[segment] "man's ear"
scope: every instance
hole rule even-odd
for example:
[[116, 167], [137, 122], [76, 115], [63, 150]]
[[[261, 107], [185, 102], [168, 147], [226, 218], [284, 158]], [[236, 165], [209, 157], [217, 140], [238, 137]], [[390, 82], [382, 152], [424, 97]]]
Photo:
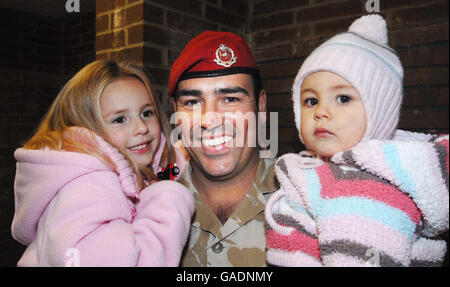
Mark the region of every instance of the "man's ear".
[[263, 89], [262, 89], [259, 94], [258, 101], [258, 111], [261, 112], [266, 112], [267, 110], [267, 108], [266, 103], [267, 105], [266, 91]]
[[177, 108], [176, 100], [174, 96], [173, 99], [173, 104], [174, 112], [176, 112]]

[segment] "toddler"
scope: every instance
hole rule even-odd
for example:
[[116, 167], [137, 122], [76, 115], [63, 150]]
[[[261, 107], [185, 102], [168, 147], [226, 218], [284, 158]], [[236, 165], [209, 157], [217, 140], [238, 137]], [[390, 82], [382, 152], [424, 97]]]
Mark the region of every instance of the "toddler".
[[440, 265], [446, 252], [446, 241], [431, 239], [448, 230], [449, 214], [448, 178], [449, 172], [448, 149], [448, 135], [435, 136], [396, 130], [401, 106], [403, 70], [395, 51], [388, 46], [386, 23], [380, 15], [368, 15], [357, 19], [350, 27], [347, 33], [339, 34], [322, 44], [304, 62], [297, 75], [292, 89], [296, 125], [301, 139], [307, 149], [299, 154], [285, 154], [278, 159], [275, 169], [281, 188], [271, 197], [266, 206], [267, 260], [269, 264], [281, 266], [433, 266]]
[[15, 211], [12, 227], [12, 237], [28, 247], [19, 261], [18, 266], [178, 266], [182, 250], [188, 235], [194, 204], [193, 197], [185, 187], [174, 181], [159, 181], [155, 175], [161, 166], [176, 163], [181, 171], [186, 163], [182, 153], [172, 148], [168, 140], [170, 127], [151, 89], [150, 83], [144, 72], [135, 65], [110, 61], [96, 61], [83, 68], [61, 90], [34, 135], [14, 153], [17, 163], [15, 183]]

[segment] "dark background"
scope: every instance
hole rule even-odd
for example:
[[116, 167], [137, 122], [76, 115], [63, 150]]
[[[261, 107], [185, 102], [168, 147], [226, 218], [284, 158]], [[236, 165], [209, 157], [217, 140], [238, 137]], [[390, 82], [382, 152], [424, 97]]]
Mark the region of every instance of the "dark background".
[[[130, 59], [142, 62], [151, 73], [157, 94], [170, 114], [171, 103], [166, 94], [170, 66], [190, 39], [205, 30], [232, 31], [246, 38], [261, 69], [268, 95], [268, 110], [279, 113], [279, 155], [288, 152], [297, 152], [302, 149], [294, 124], [290, 90], [294, 78], [305, 57], [316, 47], [334, 34], [345, 31], [354, 20], [366, 13], [366, 0], [144, 0], [81, 0], [79, 13], [68, 13], [65, 9], [66, 0], [0, 0], [0, 230], [0, 266], [14, 266], [25, 248], [11, 238], [10, 229], [14, 208], [13, 188], [15, 169], [14, 151], [31, 135], [56, 95], [67, 80], [86, 64], [96, 59]], [[380, 12], [387, 20], [389, 32], [389, 44], [398, 52], [405, 69], [405, 94], [399, 128], [415, 131], [437, 133], [449, 133], [449, 0], [380, 0]]]

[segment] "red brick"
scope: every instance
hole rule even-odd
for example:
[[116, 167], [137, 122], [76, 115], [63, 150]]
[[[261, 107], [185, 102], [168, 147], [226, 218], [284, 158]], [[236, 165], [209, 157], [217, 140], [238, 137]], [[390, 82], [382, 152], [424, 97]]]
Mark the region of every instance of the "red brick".
[[114, 7], [114, 1], [108, 0], [96, 0], [96, 13], [97, 15], [102, 13], [104, 12], [111, 11]]
[[404, 90], [404, 97], [403, 104], [405, 107], [412, 106], [449, 106], [449, 96], [448, 91], [449, 93], [448, 87], [430, 87], [406, 87]]
[[268, 93], [283, 93], [290, 92], [292, 84], [293, 84], [294, 78], [282, 78], [278, 79], [265, 79], [264, 82], [264, 86]]
[[279, 143], [294, 143], [300, 142], [300, 140], [298, 136], [298, 130], [294, 127], [290, 127], [288, 128], [279, 128], [278, 131], [278, 135]]
[[167, 83], [169, 78], [169, 71], [168, 69], [158, 68], [149, 67], [148, 69], [150, 73], [151, 74], [155, 84], [164, 86], [168, 84]]
[[246, 18], [244, 17], [235, 15], [223, 10], [214, 7], [209, 5], [207, 5], [205, 11], [205, 18], [210, 21], [217, 22], [230, 27], [233, 28], [244, 28], [246, 24]]
[[280, 61], [272, 62], [261, 64], [259, 66], [262, 78], [278, 77], [281, 77], [286, 76], [295, 77], [301, 65], [299, 61], [293, 60], [291, 61]]
[[429, 0], [397, 0], [393, 1], [380, 1], [380, 10], [386, 10], [396, 8], [401, 8], [405, 6], [409, 6], [421, 4], [426, 4], [430, 2]]
[[405, 70], [404, 82], [404, 86], [419, 86], [440, 85], [448, 85], [449, 81], [449, 72], [448, 67], [425, 67], [423, 68], [411, 68]]
[[289, 9], [293, 9], [305, 6], [307, 6], [309, 1], [307, 0], [287, 0], [279, 1], [268, 0], [259, 2], [253, 4], [254, 14], [257, 15], [268, 14], [280, 11]]
[[218, 30], [218, 25], [214, 23], [197, 18], [182, 14], [177, 12], [167, 11], [167, 26], [173, 29], [180, 31], [187, 32], [197, 35], [206, 30]]
[[192, 14], [200, 16], [201, 14], [201, 2], [199, 1], [174, 0], [166, 1], [168, 0], [152, 0], [150, 1], [154, 4], [158, 4], [161, 6], [165, 7], [169, 7], [177, 11], [183, 11], [183, 12]]
[[138, 43], [143, 43], [144, 39], [144, 31], [143, 24], [141, 24], [139, 25], [133, 26], [128, 28], [128, 40], [127, 44], [130, 45]]
[[267, 107], [268, 111], [277, 111], [281, 109], [286, 109], [291, 105], [292, 101], [292, 97], [290, 93], [274, 94], [276, 93], [268, 93], [267, 98]]
[[293, 27], [285, 28], [274, 30], [263, 32], [258, 32], [254, 34], [253, 38], [254, 44], [258, 45], [267, 45], [280, 44], [280, 42], [294, 41], [298, 41], [306, 37], [311, 36], [312, 30], [309, 26], [299, 26]]
[[326, 4], [318, 6], [308, 7], [297, 11], [297, 23], [307, 23], [313, 21], [321, 21], [325, 19], [331, 19], [351, 15], [360, 16], [365, 10], [362, 4], [354, 1], [346, 1], [340, 2]]
[[138, 5], [130, 7], [125, 10], [126, 12], [126, 24], [128, 25], [134, 23], [140, 22], [144, 20], [143, 15], [144, 15], [143, 10], [143, 3]]
[[320, 36], [321, 37], [325, 37], [329, 38], [337, 34], [342, 33], [347, 31], [352, 22], [358, 18], [360, 17], [358, 16], [350, 16], [352, 17], [347, 17], [342, 19], [327, 21], [325, 21], [314, 24], [314, 37], [316, 38]]
[[444, 108], [436, 108], [414, 109], [406, 109], [402, 111], [400, 119], [399, 128], [406, 129], [416, 128], [425, 129], [430, 129], [443, 128], [448, 130], [449, 124], [449, 111], [448, 106]]
[[[266, 48], [264, 49], [258, 48], [260, 49], [255, 50], [254, 55], [255, 59], [257, 62], [265, 60], [282, 59], [289, 58], [296, 54], [293, 52], [295, 44], [296, 43], [292, 43], [290, 44], [278, 45], [278, 46]], [[252, 45], [255, 46], [257, 45]]]
[[156, 48], [152, 47], [144, 47], [144, 51], [143, 58], [144, 64], [149, 65], [147, 64], [156, 65], [161, 65], [162, 63], [162, 54], [161, 49]]
[[108, 14], [101, 16], [96, 19], [96, 32], [98, 33], [106, 31], [108, 31], [110, 26], [109, 21], [110, 15]]
[[429, 65], [434, 65], [449, 64], [449, 48], [448, 43], [439, 45], [414, 47], [398, 50], [399, 55], [403, 66], [406, 67], [422, 66]]
[[143, 14], [143, 19], [147, 22], [158, 24], [164, 24], [164, 15], [165, 11], [162, 9], [153, 5], [147, 4], [149, 3], [144, 3]]
[[144, 27], [144, 41], [153, 44], [161, 45], [171, 47], [184, 47], [187, 43], [193, 37], [184, 33], [171, 31], [171, 30], [151, 25], [145, 24]]
[[95, 59], [98, 60], [108, 60], [109, 58], [109, 53], [107, 52], [103, 53], [97, 53]]
[[97, 36], [96, 39], [96, 50], [97, 52], [111, 48], [112, 44], [112, 38], [111, 34], [103, 34], [105, 35]]
[[96, 38], [96, 51], [100, 51], [115, 48], [119, 48], [125, 45], [124, 31], [122, 30], [117, 32], [101, 35]]
[[177, 59], [181, 52], [180, 50], [168, 49], [167, 58], [167, 62], [168, 66], [172, 66], [173, 62]]
[[245, 1], [227, 0], [222, 0], [222, 9], [224, 9], [235, 12], [236, 13], [239, 15], [243, 16], [247, 16], [249, 13], [249, 2], [251, 1]]
[[307, 56], [325, 40], [321, 39], [315, 40], [314, 39], [309, 41], [296, 42], [287, 44], [279, 45], [272, 47], [269, 46], [255, 51], [254, 56], [257, 61], [270, 60], [275, 60], [279, 59], [281, 60], [294, 57], [299, 58], [304, 58]]
[[441, 23], [439, 24], [422, 26], [410, 28], [406, 28], [389, 32], [389, 42], [392, 47], [407, 46], [418, 44], [427, 44], [449, 40], [449, 26], [448, 21], [445, 23]]
[[122, 61], [131, 61], [142, 62], [143, 55], [142, 47], [138, 47], [134, 48], [131, 48], [118, 51], [114, 51], [110, 53], [110, 58], [115, 60]]
[[[281, 110], [277, 111], [278, 113], [278, 126], [281, 128], [295, 128], [295, 124], [294, 115], [293, 109], [290, 109], [286, 110]], [[290, 107], [289, 106], [286, 102], [286, 107]]]
[[286, 13], [272, 14], [268, 16], [262, 16], [253, 18], [250, 23], [250, 28], [252, 32], [257, 32], [255, 31], [263, 30], [276, 27], [289, 25], [293, 23], [293, 12], [284, 12]]
[[406, 7], [402, 9], [392, 12], [390, 19], [392, 25], [417, 24], [422, 24], [441, 22], [446, 20], [448, 23], [448, 9], [449, 11], [448, 1], [442, 3], [435, 3], [427, 5], [423, 5], [414, 7]]

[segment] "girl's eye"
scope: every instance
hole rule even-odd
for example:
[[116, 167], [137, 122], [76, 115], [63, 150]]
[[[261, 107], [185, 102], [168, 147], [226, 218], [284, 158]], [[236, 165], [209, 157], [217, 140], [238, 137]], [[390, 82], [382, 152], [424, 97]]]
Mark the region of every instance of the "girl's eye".
[[304, 100], [304, 105], [309, 106], [313, 106], [318, 104], [318, 99], [314, 98], [308, 98]]
[[353, 99], [349, 96], [345, 95], [339, 95], [337, 98], [337, 102], [343, 104], [345, 104], [351, 101]]
[[118, 117], [112, 120], [112, 123], [116, 124], [120, 124], [124, 122], [125, 121], [125, 117], [123, 116], [119, 116], [121, 117]]
[[154, 114], [152, 110], [147, 110], [142, 113], [143, 117], [150, 117]]

